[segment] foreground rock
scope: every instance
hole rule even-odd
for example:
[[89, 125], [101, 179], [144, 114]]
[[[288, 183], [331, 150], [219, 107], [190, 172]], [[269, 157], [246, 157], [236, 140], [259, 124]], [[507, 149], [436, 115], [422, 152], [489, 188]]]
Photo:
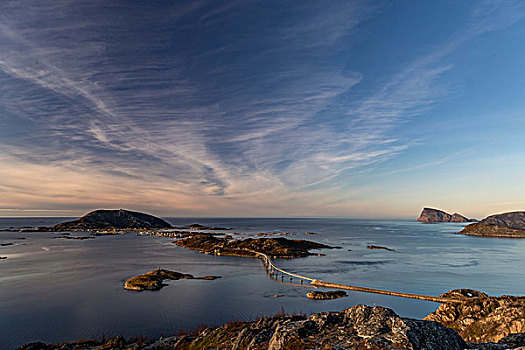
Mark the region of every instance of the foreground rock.
[[201, 279], [212, 280], [221, 277], [217, 276], [194, 277], [193, 275], [189, 274], [184, 274], [177, 272], [163, 269], [159, 269], [148, 272], [142, 275], [136, 276], [126, 281], [123, 287], [128, 290], [138, 291], [149, 290], [157, 290], [161, 289], [164, 285], [162, 282], [167, 279], [169, 280], [190, 279]]
[[348, 296], [347, 295], [347, 293], [343, 291], [330, 291], [326, 292], [318, 291], [311, 291], [306, 294], [307, 297], [311, 299], [318, 300], [327, 300], [339, 298]]
[[[206, 329], [197, 336], [172, 337], [140, 344], [127, 342], [122, 338], [115, 338], [111, 347], [104, 348], [156, 349], [264, 349], [274, 350], [281, 349], [415, 349], [458, 350], [466, 348], [466, 344], [457, 333], [435, 322], [401, 318], [389, 309], [359, 305], [340, 312], [329, 312], [314, 314], [309, 317], [301, 316], [278, 316], [263, 318], [254, 322], [235, 322], [216, 328]], [[84, 349], [93, 348], [93, 343], [85, 347], [62, 345], [61, 349]], [[41, 349], [56, 349], [60, 347], [39, 343]], [[19, 349], [37, 349], [29, 344]], [[103, 348], [102, 342], [99, 348]]]
[[176, 241], [175, 244], [185, 248], [197, 250], [206, 254], [255, 257], [257, 252], [263, 253], [273, 257], [282, 258], [292, 258], [309, 256], [314, 254], [309, 252], [309, 249], [328, 249], [333, 247], [318, 243], [305, 240], [291, 240], [284, 238], [262, 238], [256, 239], [248, 238], [244, 240], [230, 240], [209, 235], [197, 235]]
[[458, 223], [474, 222], [478, 220], [467, 218], [457, 213], [452, 214], [452, 215], [445, 212], [441, 210], [430, 208], [424, 208], [422, 212], [417, 220], [418, 222], [431, 223], [451, 222]]
[[504, 296], [498, 297], [490, 297], [483, 293], [471, 290], [455, 290], [443, 294], [444, 297], [457, 297], [461, 295], [465, 298], [465, 302], [461, 303], [449, 303], [440, 305], [438, 309], [426, 317], [425, 320], [436, 321], [456, 331], [467, 341], [475, 343], [484, 342], [496, 342], [505, 337], [511, 334], [525, 332], [525, 297]]
[[398, 349], [421, 349], [444, 350], [475, 349], [492, 350], [519, 349], [525, 346], [525, 333], [509, 335], [496, 343], [467, 343], [454, 331], [436, 322], [399, 317], [394, 311], [386, 308], [358, 305], [339, 312], [326, 312], [314, 314], [308, 317], [300, 315], [282, 315], [267, 317], [251, 322], [231, 322], [219, 327], [209, 328], [195, 335], [175, 336], [163, 338], [157, 340], [113, 338], [108, 341], [97, 341], [83, 340], [72, 343], [58, 344], [31, 343], [18, 348], [22, 350], [59, 349], [67, 350], [108, 349], [238, 349], [267, 350], [288, 349], [365, 349], [375, 350]]
[[41, 228], [42, 230], [51, 231], [60, 231], [71, 230], [75, 231], [82, 230], [101, 230], [124, 229], [154, 229], [173, 228], [170, 224], [164, 220], [148, 214], [121, 209], [119, 210], [97, 210], [89, 213], [77, 220], [61, 223], [49, 228]]
[[494, 237], [525, 238], [525, 212], [521, 211], [514, 212], [492, 215], [475, 224], [468, 225], [461, 231], [459, 233], [463, 234], [483, 236]]

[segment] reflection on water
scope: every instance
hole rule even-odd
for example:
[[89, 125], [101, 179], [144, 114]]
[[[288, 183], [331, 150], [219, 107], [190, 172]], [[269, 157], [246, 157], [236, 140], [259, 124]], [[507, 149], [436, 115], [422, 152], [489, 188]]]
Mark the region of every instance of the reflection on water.
[[[392, 308], [400, 315], [421, 318], [438, 307], [436, 303], [380, 295], [349, 292], [349, 297], [325, 301], [314, 301], [304, 297], [309, 288], [273, 282], [266, 275], [259, 259], [209, 256], [175, 246], [169, 238], [129, 235], [100, 237], [84, 241], [56, 239], [53, 233], [32, 233], [0, 232], [0, 243], [17, 243], [0, 247], [0, 255], [9, 258], [0, 262], [0, 348], [7, 349], [32, 341], [59, 342], [77, 339], [119, 335], [156, 337], [194, 328], [200, 324], [216, 325], [235, 319], [247, 320], [277, 313], [283, 308], [288, 312], [307, 313], [343, 309], [356, 304], [381, 305]], [[233, 232], [242, 232], [244, 236], [261, 232], [296, 232], [290, 239], [308, 239], [343, 248], [323, 251], [326, 255], [295, 259], [275, 259], [276, 265], [292, 272], [328, 281], [389, 290], [434, 295], [456, 288], [478, 289], [493, 295], [508, 294], [522, 294], [525, 276], [522, 270], [525, 260], [525, 240], [511, 239], [488, 239], [453, 234], [462, 227], [456, 224], [427, 225], [405, 221], [324, 219], [169, 219], [173, 224], [182, 225], [198, 222], [205, 225], [234, 227]], [[219, 275], [224, 277], [213, 281], [191, 280], [168, 281], [168, 286], [157, 292], [133, 292], [124, 290], [122, 284], [126, 279], [158, 267], [198, 275]], [[0, 219], [0, 227], [52, 225], [63, 219], [38, 218], [34, 219]], [[366, 249], [371, 244], [394, 248], [396, 252]], [[318, 233], [314, 235], [303, 235], [308, 231]], [[274, 298], [281, 293], [284, 297]]]

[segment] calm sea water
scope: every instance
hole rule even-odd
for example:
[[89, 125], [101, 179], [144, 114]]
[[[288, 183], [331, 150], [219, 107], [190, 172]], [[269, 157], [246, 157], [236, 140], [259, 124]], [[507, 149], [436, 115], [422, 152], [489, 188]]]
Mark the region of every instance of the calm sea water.
[[[304, 297], [309, 289], [276, 283], [268, 279], [259, 259], [211, 256], [174, 246], [171, 239], [130, 234], [119, 236], [106, 236], [84, 241], [56, 239], [54, 233], [24, 233], [0, 232], [0, 243], [16, 243], [0, 247], [0, 255], [9, 258], [0, 262], [0, 349], [10, 349], [31, 341], [58, 342], [115, 335], [156, 337], [193, 329], [202, 324], [218, 325], [231, 320], [248, 320], [282, 311], [304, 313], [341, 310], [357, 304], [382, 305], [393, 309], [402, 316], [421, 318], [436, 309], [436, 303], [350, 291], [348, 298], [326, 301], [313, 301]], [[277, 259], [276, 264], [290, 271], [324, 280], [368, 287], [433, 295], [438, 295], [453, 288], [472, 288], [494, 295], [522, 295], [525, 284], [525, 240], [482, 238], [454, 234], [463, 227], [458, 224], [427, 225], [403, 220], [296, 219], [171, 219], [174, 225], [197, 224], [231, 227], [245, 237], [261, 232], [291, 232], [297, 234], [287, 238], [302, 238], [342, 247], [336, 250], [323, 250], [324, 255], [289, 260]], [[123, 282], [133, 276], [158, 267], [196, 275], [219, 275], [223, 278], [212, 281], [198, 280], [168, 281], [169, 285], [156, 292], [131, 292], [123, 289]], [[53, 225], [64, 218], [0, 218], [0, 227]], [[366, 249], [369, 244], [395, 248], [395, 252]], [[305, 231], [314, 231], [317, 235], [304, 235]], [[286, 295], [279, 298], [272, 297], [278, 294]]]

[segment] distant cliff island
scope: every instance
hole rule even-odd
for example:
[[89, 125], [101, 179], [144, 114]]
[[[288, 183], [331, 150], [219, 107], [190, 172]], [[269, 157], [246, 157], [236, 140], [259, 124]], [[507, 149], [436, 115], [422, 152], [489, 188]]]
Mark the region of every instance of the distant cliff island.
[[467, 218], [459, 213], [450, 214], [438, 209], [428, 208], [424, 208], [417, 220], [418, 222], [429, 223], [441, 223], [445, 222], [454, 223], [458, 223], [475, 222], [478, 220], [472, 219]]
[[417, 221], [425, 223], [462, 223], [475, 222], [468, 225], [458, 233], [463, 234], [479, 236], [492, 237], [525, 238], [525, 211], [510, 212], [492, 215], [478, 222], [474, 219], [467, 218], [458, 213], [450, 214], [438, 209], [428, 208], [424, 208]]
[[478, 223], [467, 225], [463, 230], [457, 233], [472, 235], [491, 237], [525, 238], [525, 211], [518, 211], [516, 212], [511, 212], [489, 216]]

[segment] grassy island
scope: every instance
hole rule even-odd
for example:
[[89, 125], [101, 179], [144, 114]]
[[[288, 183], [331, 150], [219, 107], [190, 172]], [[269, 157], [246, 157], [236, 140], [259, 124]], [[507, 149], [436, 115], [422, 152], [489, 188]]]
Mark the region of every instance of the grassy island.
[[173, 271], [162, 269], [159, 268], [138, 276], [133, 277], [124, 283], [124, 288], [128, 290], [139, 291], [148, 290], [152, 290], [152, 291], [161, 289], [164, 285], [162, 281], [167, 280], [192, 279], [201, 279], [212, 280], [221, 277], [217, 276], [194, 277], [193, 275], [189, 274], [185, 274]]

